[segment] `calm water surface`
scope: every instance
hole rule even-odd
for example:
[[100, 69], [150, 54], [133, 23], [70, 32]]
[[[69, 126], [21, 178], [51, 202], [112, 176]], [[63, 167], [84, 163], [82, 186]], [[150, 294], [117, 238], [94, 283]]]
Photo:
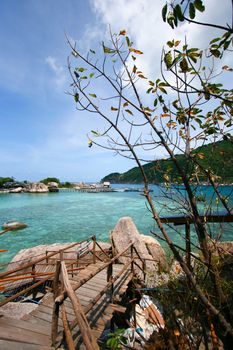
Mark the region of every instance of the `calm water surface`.
[[[152, 219], [151, 215], [146, 206], [145, 199], [137, 192], [92, 193], [64, 192], [59, 193], [37, 194], [0, 194], [0, 225], [8, 221], [14, 220], [26, 223], [29, 227], [21, 231], [11, 232], [7, 233], [1, 236], [1, 242], [0, 249], [8, 249], [9, 252], [0, 254], [0, 263], [2, 264], [7, 262], [21, 249], [30, 247], [42, 244], [46, 244], [78, 241], [95, 234], [98, 240], [108, 241], [109, 233], [114, 227], [119, 219], [124, 216], [128, 216], [132, 217], [137, 227], [141, 233], [150, 234], [151, 229], [158, 232]], [[163, 208], [163, 204], [171, 204], [171, 202], [160, 197], [161, 194], [157, 186], [153, 186], [157, 209], [162, 210], [163, 215], [169, 214], [167, 207]], [[233, 239], [233, 227], [229, 224], [225, 224], [223, 240], [229, 240]], [[181, 239], [180, 235], [168, 228], [169, 232], [176, 242], [180, 243]], [[232, 188], [223, 186], [221, 190], [224, 195], [229, 194]], [[200, 188], [200, 193], [204, 192], [209, 196], [211, 195], [208, 188]], [[125, 187], [125, 185], [115, 185], [115, 187]], [[178, 194], [174, 192], [174, 199]], [[183, 232], [181, 227], [179, 227], [180, 232]], [[174, 201], [173, 208], [176, 205]], [[200, 203], [200, 207], [204, 204]], [[231, 197], [230, 201], [233, 202]]]

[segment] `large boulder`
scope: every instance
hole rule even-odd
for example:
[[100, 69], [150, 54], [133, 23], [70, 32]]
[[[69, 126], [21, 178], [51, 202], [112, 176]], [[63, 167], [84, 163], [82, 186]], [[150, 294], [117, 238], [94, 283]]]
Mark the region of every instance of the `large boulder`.
[[[43, 257], [47, 254], [58, 251], [67, 247], [73, 244], [74, 242], [68, 243], [57, 243], [46, 245], [41, 245], [25, 249], [20, 250], [14, 257], [11, 262], [8, 266], [8, 270], [10, 270], [21, 267], [30, 263], [32, 263]], [[77, 259], [77, 256], [80, 252], [81, 254], [93, 249], [93, 242], [92, 241], [88, 242], [84, 242], [69, 249], [63, 254], [63, 258], [68, 259]], [[110, 248], [110, 244], [103, 242], [98, 242], [102, 249], [106, 250]], [[51, 259], [59, 259], [60, 255], [56, 254], [48, 261], [51, 262]], [[96, 253], [101, 249], [96, 245]], [[22, 270], [26, 271], [29, 269]]]
[[59, 190], [59, 186], [57, 182], [49, 182], [47, 185], [49, 192], [58, 192]]
[[49, 191], [48, 187], [44, 184], [40, 182], [36, 183], [31, 183], [26, 185], [25, 191], [31, 193], [45, 193], [49, 192]]
[[[145, 261], [145, 267], [147, 271], [159, 271], [167, 268], [167, 263], [165, 253], [163, 249], [157, 240], [152, 237], [141, 235], [138, 231], [131, 217], [124, 217], [120, 219], [111, 233], [110, 238], [114, 251], [115, 255], [125, 250], [126, 247], [132, 242], [139, 254]], [[120, 257], [119, 261], [125, 264], [129, 261], [129, 257]], [[129, 255], [129, 252], [126, 253]], [[135, 252], [134, 255], [136, 257]]]

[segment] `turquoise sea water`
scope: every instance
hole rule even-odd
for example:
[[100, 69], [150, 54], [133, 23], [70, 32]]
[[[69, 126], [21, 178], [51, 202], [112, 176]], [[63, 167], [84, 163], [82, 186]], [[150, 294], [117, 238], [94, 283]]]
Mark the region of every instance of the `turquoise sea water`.
[[[21, 249], [42, 244], [49, 244], [57, 242], [70, 242], [82, 240], [94, 234], [96, 235], [98, 240], [108, 241], [109, 233], [114, 227], [119, 219], [124, 216], [128, 216], [132, 217], [137, 227], [141, 233], [150, 234], [151, 229], [158, 232], [150, 213], [147, 208], [144, 197], [137, 192], [92, 193], [66, 192], [58, 192], [60, 193], [37, 194], [0, 194], [0, 225], [8, 221], [14, 220], [26, 223], [29, 226], [23, 230], [10, 232], [6, 233], [0, 237], [1, 242], [0, 249], [8, 249], [9, 252], [0, 254], [0, 264], [7, 263]], [[161, 198], [161, 193], [157, 186], [153, 186], [157, 209], [162, 208], [163, 204], [171, 204], [171, 200]], [[223, 240], [229, 240], [233, 239], [233, 228], [231, 224], [225, 224]], [[181, 239], [179, 235], [168, 228], [168, 231], [178, 243]], [[232, 191], [232, 187], [221, 187], [222, 194], [228, 194]], [[200, 190], [200, 194], [204, 192], [211, 196], [207, 187]], [[166, 206], [161, 213], [164, 215], [169, 214]], [[123, 185], [115, 185], [115, 187], [130, 187]], [[176, 200], [177, 193], [173, 195]], [[176, 201], [171, 205], [175, 207]], [[177, 228], [182, 232], [182, 227]], [[175, 215], [174, 211], [169, 215]], [[230, 201], [233, 202], [231, 197]]]

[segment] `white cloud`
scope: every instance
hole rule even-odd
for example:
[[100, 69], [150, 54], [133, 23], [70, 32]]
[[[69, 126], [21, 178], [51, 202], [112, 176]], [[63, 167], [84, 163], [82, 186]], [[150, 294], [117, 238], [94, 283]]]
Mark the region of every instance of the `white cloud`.
[[55, 78], [54, 78], [56, 86], [59, 90], [64, 89], [66, 86], [67, 88], [67, 73], [63, 65], [61, 65], [59, 61], [56, 57], [51, 56], [47, 56], [45, 60], [46, 64], [51, 68], [55, 75]]
[[[165, 2], [161, 0], [91, 0], [95, 12], [99, 20], [99, 27], [102, 27], [102, 35], [105, 35], [109, 25], [114, 31], [118, 32], [122, 29], [126, 29], [129, 35], [134, 42], [134, 47], [143, 51], [144, 55], [138, 58], [137, 62], [141, 64], [144, 72], [152, 79], [159, 76], [160, 71], [160, 61], [162, 48], [168, 40], [175, 39], [184, 40], [186, 36], [189, 43], [198, 47], [205, 47], [209, 40], [220, 31], [212, 28], [185, 23], [180, 26], [176, 30], [172, 30], [168, 24], [163, 22], [161, 15], [161, 10]], [[222, 2], [220, 7], [218, 0], [206, 1], [206, 11], [197, 15], [196, 19], [205, 22], [210, 22], [217, 23], [221, 25], [227, 25], [222, 22], [223, 17], [229, 24], [231, 20], [230, 17], [231, 11], [230, 4]]]

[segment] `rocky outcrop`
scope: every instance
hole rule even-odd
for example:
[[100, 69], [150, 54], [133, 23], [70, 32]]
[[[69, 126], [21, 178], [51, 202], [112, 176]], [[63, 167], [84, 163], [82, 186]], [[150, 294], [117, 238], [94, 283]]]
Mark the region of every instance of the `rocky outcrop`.
[[[45, 256], [46, 252], [49, 253], [58, 251], [69, 246], [74, 243], [70, 242], [71, 243], [56, 243], [48, 245], [41, 245], [30, 248], [20, 250], [14, 257], [8, 267], [8, 271], [25, 265], [33, 262]], [[63, 255], [64, 258], [69, 259], [76, 259], [78, 252], [87, 250], [87, 251], [92, 249], [93, 242], [92, 241], [87, 244], [87, 242], [84, 242], [79, 245], [73, 247], [66, 251]], [[102, 249], [109, 249], [110, 245], [109, 243], [102, 242], [98, 242]], [[56, 254], [53, 258], [60, 258]], [[99, 250], [98, 245], [95, 250], [97, 251]], [[28, 270], [25, 268], [24, 272]]]
[[21, 193], [23, 189], [22, 187], [15, 187], [17, 188], [10, 189], [9, 192], [10, 193]]
[[57, 182], [49, 182], [47, 185], [49, 192], [59, 192], [59, 186]]
[[[131, 217], [124, 217], [120, 219], [111, 233], [110, 238], [114, 250], [114, 254], [121, 252], [132, 242], [137, 250], [140, 256], [145, 259], [145, 266], [147, 271], [157, 271], [163, 269], [167, 269], [167, 263], [165, 253], [163, 249], [157, 240], [151, 237], [140, 234], [137, 229]], [[130, 259], [125, 257], [120, 257], [119, 260], [120, 262], [125, 263]]]
[[34, 193], [45, 193], [49, 192], [49, 191], [48, 187], [44, 184], [40, 182], [38, 183], [33, 183], [27, 184], [25, 188], [25, 192]]

